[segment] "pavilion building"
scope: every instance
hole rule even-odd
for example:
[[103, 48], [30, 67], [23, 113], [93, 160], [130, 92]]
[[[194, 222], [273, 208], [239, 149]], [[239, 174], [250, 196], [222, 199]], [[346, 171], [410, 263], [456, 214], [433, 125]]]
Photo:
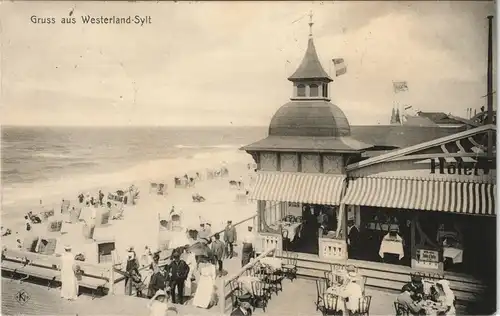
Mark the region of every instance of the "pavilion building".
[[[320, 64], [311, 32], [307, 50], [299, 67], [288, 79], [294, 85], [291, 100], [277, 110], [270, 123], [268, 137], [241, 148], [252, 156], [257, 165], [257, 179], [250, 193], [250, 198], [257, 201], [256, 229], [260, 237], [257, 247], [261, 252], [272, 248], [299, 253], [299, 273], [320, 278], [332, 263], [349, 263], [358, 266], [367, 278], [367, 285], [394, 290], [399, 290], [413, 272], [420, 271], [438, 273], [448, 279], [459, 300], [474, 301], [485, 288], [485, 279], [496, 274], [496, 162], [496, 148], [486, 148], [490, 136], [496, 144], [496, 126], [484, 125], [473, 129], [407, 126], [352, 126], [340, 108], [330, 102], [329, 84], [333, 81]], [[350, 232], [354, 226], [359, 231], [356, 251], [353, 250]], [[397, 239], [390, 244], [383, 241], [393, 237]]]

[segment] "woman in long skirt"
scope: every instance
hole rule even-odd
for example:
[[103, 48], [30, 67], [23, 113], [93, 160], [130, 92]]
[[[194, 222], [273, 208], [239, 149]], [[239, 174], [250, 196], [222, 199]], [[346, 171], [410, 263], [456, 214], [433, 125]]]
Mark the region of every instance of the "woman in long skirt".
[[207, 257], [202, 257], [199, 262], [199, 266], [200, 276], [195, 295], [193, 301], [193, 305], [199, 307], [204, 308], [208, 308], [214, 304], [216, 298], [215, 295], [215, 289], [216, 269], [215, 265], [210, 262]]
[[76, 300], [78, 293], [79, 288], [76, 273], [76, 266], [74, 256], [71, 251], [71, 246], [65, 246], [65, 252], [62, 256], [61, 275], [61, 298], [72, 300]]

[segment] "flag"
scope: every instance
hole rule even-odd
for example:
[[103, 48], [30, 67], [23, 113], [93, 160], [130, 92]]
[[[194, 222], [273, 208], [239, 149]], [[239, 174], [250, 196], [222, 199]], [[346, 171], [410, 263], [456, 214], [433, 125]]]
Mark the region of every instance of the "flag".
[[337, 59], [332, 59], [333, 64], [334, 64], [336, 74], [336, 78], [337, 77], [346, 73], [346, 66], [343, 58], [335, 58]]
[[404, 92], [409, 90], [408, 86], [406, 81], [396, 81], [398, 82], [393, 82], [393, 85], [394, 93]]

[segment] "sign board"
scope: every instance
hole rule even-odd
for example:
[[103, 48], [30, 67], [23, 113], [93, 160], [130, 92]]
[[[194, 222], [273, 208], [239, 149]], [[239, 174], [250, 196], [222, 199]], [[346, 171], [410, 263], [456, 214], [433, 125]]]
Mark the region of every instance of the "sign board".
[[423, 249], [418, 249], [418, 260], [420, 261], [432, 263], [438, 263], [439, 261], [439, 253], [438, 251]]

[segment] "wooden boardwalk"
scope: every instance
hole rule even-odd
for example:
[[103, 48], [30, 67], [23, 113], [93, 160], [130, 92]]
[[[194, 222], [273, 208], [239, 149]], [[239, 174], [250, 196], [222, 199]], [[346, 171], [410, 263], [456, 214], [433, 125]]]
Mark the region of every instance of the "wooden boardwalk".
[[[81, 295], [77, 301], [71, 302], [61, 299], [59, 289], [48, 289], [44, 286], [2, 278], [2, 315], [132, 315], [136, 316], [143, 315], [148, 315], [147, 300], [123, 295], [110, 295], [93, 299], [89, 296]], [[254, 315], [269, 315], [276, 316], [295, 315], [299, 316], [322, 315], [315, 308], [316, 292], [315, 280], [301, 278], [293, 281], [283, 280], [283, 292], [273, 296], [269, 303], [265, 313], [260, 309], [255, 310]], [[370, 315], [389, 315], [394, 314], [394, 302], [397, 294], [368, 288], [365, 293], [372, 296]], [[216, 306], [209, 310], [197, 308], [191, 305], [175, 305], [180, 315], [220, 315], [220, 309]], [[224, 268], [227, 272], [226, 278], [233, 275], [241, 268], [241, 261], [239, 257], [224, 261]], [[21, 291], [25, 291], [29, 298], [26, 302], [19, 302], [16, 296]], [[123, 287], [123, 283], [117, 284], [119, 288]], [[235, 252], [240, 253], [237, 247]]]

